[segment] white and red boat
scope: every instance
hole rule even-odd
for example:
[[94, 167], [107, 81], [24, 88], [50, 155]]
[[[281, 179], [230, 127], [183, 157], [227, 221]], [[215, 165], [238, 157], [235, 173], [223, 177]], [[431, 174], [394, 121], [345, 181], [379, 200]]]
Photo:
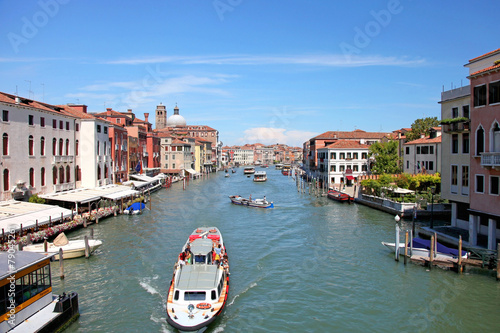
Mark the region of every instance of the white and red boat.
[[327, 197], [330, 199], [341, 202], [346, 202], [350, 203], [354, 201], [354, 198], [348, 194], [334, 189], [330, 189], [327, 194]]

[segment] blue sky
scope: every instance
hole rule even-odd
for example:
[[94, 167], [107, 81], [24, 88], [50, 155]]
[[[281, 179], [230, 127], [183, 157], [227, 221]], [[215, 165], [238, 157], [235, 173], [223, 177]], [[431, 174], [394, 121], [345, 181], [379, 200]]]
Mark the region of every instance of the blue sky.
[[260, 142], [299, 145], [310, 137], [329, 130], [390, 131], [409, 126], [415, 119], [430, 116], [440, 116], [440, 91], [468, 84], [467, 71], [463, 66], [470, 59], [499, 48], [497, 1], [398, 1], [206, 0], [119, 1], [47, 0], [33, 1], [1, 0], [0, 5], [0, 91], [13, 93], [54, 104], [79, 103], [89, 105], [89, 112], [102, 112], [107, 106], [121, 112], [131, 108], [139, 118], [148, 111], [153, 122], [156, 105], [162, 102], [171, 116], [176, 103], [189, 124], [210, 126], [220, 131], [220, 139], [226, 145]]

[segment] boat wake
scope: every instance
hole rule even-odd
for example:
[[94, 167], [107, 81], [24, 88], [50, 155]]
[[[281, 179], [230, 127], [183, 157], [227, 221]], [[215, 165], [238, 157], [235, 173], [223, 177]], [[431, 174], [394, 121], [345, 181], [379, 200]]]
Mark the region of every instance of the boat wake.
[[139, 280], [139, 283], [146, 291], [152, 295], [159, 294], [161, 294], [152, 286], [151, 281], [151, 280], [155, 280], [159, 278], [158, 277], [157, 275], [152, 278], [150, 277], [145, 277]]
[[230, 303], [226, 306], [231, 306], [234, 302], [239, 296], [243, 295], [251, 289], [257, 286], [258, 284], [256, 282], [252, 282], [254, 283], [251, 283], [249, 287], [248, 287], [240, 293], [234, 296], [234, 297]]

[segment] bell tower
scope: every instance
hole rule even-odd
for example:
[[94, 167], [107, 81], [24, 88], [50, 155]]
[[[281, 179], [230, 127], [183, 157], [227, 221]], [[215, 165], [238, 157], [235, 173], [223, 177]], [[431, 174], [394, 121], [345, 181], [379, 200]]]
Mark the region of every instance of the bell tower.
[[155, 127], [157, 130], [162, 129], [166, 127], [167, 119], [167, 113], [166, 106], [165, 106], [161, 103], [157, 106], [156, 110], [155, 123]]

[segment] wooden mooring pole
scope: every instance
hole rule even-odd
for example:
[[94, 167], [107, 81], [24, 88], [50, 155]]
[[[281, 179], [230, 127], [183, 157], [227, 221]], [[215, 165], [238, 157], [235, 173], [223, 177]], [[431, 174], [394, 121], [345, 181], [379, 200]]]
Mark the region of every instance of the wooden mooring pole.
[[84, 238], [85, 248], [85, 257], [88, 258], [89, 258], [90, 254], [89, 241], [88, 243], [88, 238], [87, 234]]
[[407, 263], [408, 251], [408, 231], [406, 231], [405, 234], [405, 246], [404, 261], [404, 265], [408, 264]]
[[431, 240], [429, 258], [429, 270], [430, 268], [431, 270], [434, 259], [434, 249], [435, 241], [434, 236], [431, 236]]
[[460, 235], [459, 237], [458, 252], [457, 273], [462, 273], [463, 268], [462, 265], [462, 254], [461, 256], [462, 250], [462, 236]]
[[63, 253], [63, 249], [61, 248], [59, 248], [59, 255], [60, 271], [60, 279], [64, 279], [64, 270]]
[[499, 281], [500, 279], [500, 243], [498, 243], [497, 246], [497, 281]]

